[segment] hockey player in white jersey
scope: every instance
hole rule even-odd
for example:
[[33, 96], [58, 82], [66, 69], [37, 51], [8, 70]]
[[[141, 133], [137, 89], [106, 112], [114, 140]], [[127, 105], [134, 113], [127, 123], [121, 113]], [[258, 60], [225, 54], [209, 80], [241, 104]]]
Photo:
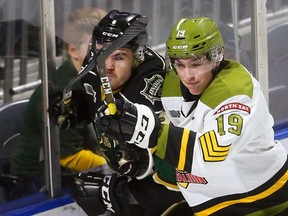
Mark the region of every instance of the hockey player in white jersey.
[[[256, 79], [238, 62], [223, 58], [224, 46], [223, 39], [216, 23], [209, 18], [201, 17], [197, 18], [182, 18], [174, 25], [166, 43], [168, 60], [172, 68], [165, 78], [162, 94], [162, 102], [168, 118], [160, 126], [160, 121], [153, 111], [144, 105], [136, 104], [128, 106], [125, 103], [123, 113], [129, 113], [130, 121], [125, 121], [125, 116], [116, 118], [105, 116], [97, 120], [99, 125], [109, 134], [120, 134], [130, 126], [134, 124], [129, 136], [125, 136], [126, 142], [143, 148], [157, 148], [157, 156], [168, 161], [174, 165], [177, 184], [190, 207], [197, 215], [288, 215], [288, 189], [287, 154], [282, 144], [274, 140], [273, 119], [269, 112], [267, 104]], [[130, 119], [134, 115], [134, 122]], [[173, 210], [177, 213], [177, 207]]]

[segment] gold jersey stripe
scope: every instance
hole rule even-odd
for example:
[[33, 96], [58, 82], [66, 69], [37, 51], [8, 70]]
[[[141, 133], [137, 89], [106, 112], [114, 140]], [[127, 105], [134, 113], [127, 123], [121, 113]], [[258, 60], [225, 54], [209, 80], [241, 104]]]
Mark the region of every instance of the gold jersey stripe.
[[258, 200], [264, 199], [283, 187], [283, 185], [287, 182], [288, 178], [288, 171], [286, 171], [286, 173], [273, 185], [271, 187], [260, 193], [255, 195], [246, 197], [241, 199], [233, 200], [228, 201], [220, 203], [216, 205], [202, 211], [195, 214], [198, 216], [205, 216], [210, 215], [224, 208], [235, 204], [244, 203], [249, 203], [254, 202]]
[[186, 154], [187, 146], [189, 139], [190, 130], [184, 128], [182, 136], [180, 152], [179, 157], [178, 167], [177, 165], [178, 170], [184, 170], [184, 168], [186, 160]]
[[228, 152], [230, 149], [230, 145], [228, 146], [218, 146], [218, 143], [216, 135], [214, 131], [210, 131], [209, 133], [213, 142], [212, 143], [214, 151], [219, 151], [219, 152], [223, 151], [224, 152]]

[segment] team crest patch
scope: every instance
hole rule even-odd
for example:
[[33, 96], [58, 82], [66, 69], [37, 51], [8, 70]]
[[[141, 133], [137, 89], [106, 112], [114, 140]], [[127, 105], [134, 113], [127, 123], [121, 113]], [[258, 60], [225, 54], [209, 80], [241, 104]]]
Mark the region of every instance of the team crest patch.
[[146, 84], [144, 89], [140, 91], [140, 95], [141, 94], [147, 98], [154, 106], [154, 102], [157, 101], [161, 101], [160, 97], [161, 97], [162, 88], [164, 80], [163, 77], [157, 74], [158, 75], [153, 75], [150, 79], [146, 78], [144, 78], [144, 80]]
[[181, 171], [177, 169], [176, 170], [176, 180], [178, 185], [184, 188], [187, 188], [189, 185], [189, 183], [198, 184], [206, 184], [209, 182], [203, 177], [201, 177], [185, 171]]

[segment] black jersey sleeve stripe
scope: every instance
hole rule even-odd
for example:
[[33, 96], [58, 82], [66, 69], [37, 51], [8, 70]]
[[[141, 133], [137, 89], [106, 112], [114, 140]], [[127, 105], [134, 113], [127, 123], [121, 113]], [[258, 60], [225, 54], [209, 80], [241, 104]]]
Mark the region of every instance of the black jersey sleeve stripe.
[[190, 172], [192, 169], [193, 154], [194, 150], [196, 135], [196, 133], [192, 131], [190, 131], [189, 136], [188, 143], [186, 151], [186, 160], [184, 168], [185, 171]]
[[176, 127], [172, 125], [162, 125], [160, 136], [157, 143], [157, 150], [156, 154], [159, 158], [164, 159], [171, 163], [173, 166], [179, 170], [184, 170], [191, 171], [193, 152], [195, 141], [196, 133], [188, 129]]
[[181, 144], [179, 155], [179, 159], [177, 167], [178, 170], [184, 170], [185, 165], [186, 161], [186, 155], [187, 149], [189, 138], [190, 130], [184, 128], [182, 135]]
[[175, 167], [179, 166], [178, 165], [179, 157], [180, 153], [182, 136], [184, 128], [179, 128], [172, 125], [170, 125], [169, 128], [168, 133], [167, 144], [166, 153], [164, 159], [168, 161]]

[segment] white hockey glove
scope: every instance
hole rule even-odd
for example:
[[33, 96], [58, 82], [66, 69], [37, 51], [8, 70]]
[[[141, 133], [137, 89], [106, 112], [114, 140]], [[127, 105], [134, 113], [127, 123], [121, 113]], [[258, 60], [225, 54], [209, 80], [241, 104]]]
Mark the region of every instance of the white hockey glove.
[[114, 115], [109, 115], [107, 116], [104, 114], [96, 121], [99, 127], [105, 134], [109, 138], [118, 140], [125, 141], [130, 144], [135, 144], [141, 148], [148, 148], [151, 142], [157, 142], [158, 134], [161, 126], [160, 121], [157, 115], [148, 107], [144, 105], [138, 104], [133, 104], [126, 101], [120, 100], [116, 100], [116, 104], [118, 112], [118, 114]]

